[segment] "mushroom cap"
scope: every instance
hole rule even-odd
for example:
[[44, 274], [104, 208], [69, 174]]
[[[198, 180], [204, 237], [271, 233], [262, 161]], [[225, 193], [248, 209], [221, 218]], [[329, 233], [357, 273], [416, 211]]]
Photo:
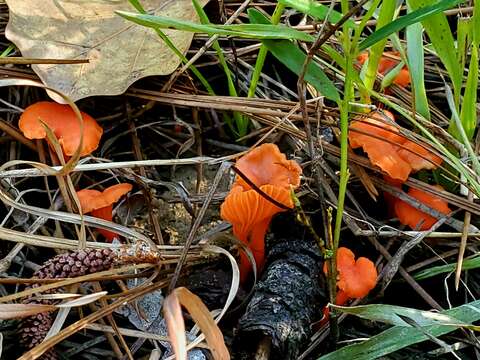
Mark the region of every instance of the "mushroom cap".
[[[394, 207], [395, 213], [401, 223], [408, 226], [412, 229], [427, 230], [431, 228], [436, 223], [438, 219], [421, 211], [407, 203], [397, 198]], [[422, 203], [438, 211], [443, 214], [449, 214], [451, 211], [446, 201], [436, 196], [410, 187], [408, 194]], [[443, 191], [442, 187], [437, 185], [436, 188]]]
[[91, 212], [102, 208], [107, 207], [115, 203], [123, 196], [132, 190], [132, 185], [127, 183], [121, 183], [109, 187], [102, 192], [97, 190], [85, 189], [78, 191], [77, 193], [83, 213], [86, 214]]
[[[400, 157], [397, 151], [398, 146], [395, 144], [401, 144], [406, 140], [399, 134], [399, 130], [393, 125], [386, 123], [385, 116], [381, 113], [376, 111], [369, 114], [369, 118], [359, 117], [351, 123], [349, 135], [349, 141], [352, 148], [357, 148], [361, 147], [368, 156], [372, 164], [378, 166], [392, 178], [397, 180], [406, 181], [412, 169], [408, 163]], [[393, 121], [394, 119], [393, 114], [384, 110], [385, 115]], [[388, 141], [381, 140], [386, 138]]]
[[[233, 232], [238, 239], [248, 244], [248, 236], [256, 225], [268, 219], [270, 219], [276, 214], [285, 210], [280, 208], [262, 196], [254, 189], [244, 191], [243, 186], [235, 185], [225, 199], [221, 206], [221, 215], [222, 219], [231, 223], [233, 227]], [[269, 184], [258, 187], [272, 198], [288, 207], [293, 208], [293, 202], [290, 195], [290, 191], [281, 187]]]
[[[365, 257], [359, 257], [356, 261], [354, 253], [350, 249], [343, 247], [339, 247], [337, 251], [337, 265], [338, 277], [337, 286], [344, 297], [353, 298], [361, 298], [366, 296], [376, 285], [378, 275], [374, 263]], [[325, 263], [324, 266], [324, 272], [327, 273], [327, 268]], [[341, 300], [343, 304], [345, 301]]]
[[[391, 123], [395, 123], [395, 117], [390, 111], [386, 110], [380, 111], [372, 111], [366, 116], [364, 115], [356, 117], [352, 122], [350, 128], [359, 131], [354, 131], [349, 134], [350, 145], [354, 148], [362, 147], [365, 141], [364, 136], [368, 139], [373, 139], [384, 142], [380, 139], [386, 139], [394, 144], [401, 144], [405, 141], [404, 137], [400, 135], [398, 128]], [[372, 133], [375, 137], [368, 135]]]
[[[371, 163], [381, 168], [390, 178], [405, 182], [412, 171], [418, 171], [422, 169], [434, 169], [442, 163], [442, 159], [426, 148], [402, 136], [396, 127], [385, 122], [385, 116], [378, 112], [371, 112], [368, 118], [359, 117], [353, 120], [350, 126], [349, 141], [352, 148], [357, 148], [361, 147], [368, 156]], [[393, 114], [384, 110], [385, 115], [394, 122]]]
[[[399, 64], [399, 60], [390, 58], [389, 56], [382, 56], [380, 59], [377, 70], [379, 74], [385, 75], [389, 71]], [[393, 82], [399, 86], [404, 87], [410, 84], [410, 78], [409, 71], [407, 67], [403, 67], [396, 76]], [[358, 62], [363, 65], [367, 61], [369, 57], [368, 52], [362, 52], [357, 58]], [[389, 55], [398, 57], [400, 55], [399, 52], [384, 52], [384, 55]]]
[[[258, 187], [268, 184], [281, 187], [289, 190], [291, 186], [296, 189], [300, 184], [300, 175], [303, 171], [296, 161], [292, 160], [287, 160], [285, 154], [281, 153], [277, 145], [270, 143], [265, 143], [254, 149], [239, 159], [236, 163], [236, 167]], [[251, 188], [244, 180], [237, 176], [235, 184], [241, 186], [246, 190]]]
[[[72, 156], [79, 145], [81, 136], [80, 131], [80, 125], [74, 112], [70, 106], [53, 102], [41, 101], [27, 107], [20, 117], [19, 122], [19, 128], [28, 139], [43, 139], [47, 137], [46, 131], [39, 120], [47, 124], [49, 128], [53, 131], [63, 149], [64, 154], [68, 156]], [[103, 130], [93, 118], [84, 112], [80, 112], [84, 120], [83, 142], [80, 154], [82, 156], [88, 155], [98, 147]]]
[[413, 171], [418, 171], [422, 169], [432, 170], [438, 167], [442, 162], [442, 158], [441, 158], [422, 146], [409, 140], [407, 140], [402, 144], [403, 148], [398, 149], [398, 155], [412, 167]]
[[409, 72], [410, 71], [406, 68], [402, 68], [399, 72], [395, 78], [393, 82], [394, 83], [399, 86], [404, 88], [410, 84], [411, 80]]

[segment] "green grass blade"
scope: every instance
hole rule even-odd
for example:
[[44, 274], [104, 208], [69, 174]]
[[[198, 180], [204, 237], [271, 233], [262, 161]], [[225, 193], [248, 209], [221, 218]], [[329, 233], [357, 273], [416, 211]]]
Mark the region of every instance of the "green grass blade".
[[[469, 156], [469, 160], [472, 164], [473, 172], [478, 179], [480, 172], [480, 161], [475, 152], [466, 133], [465, 129], [462, 123], [459, 115], [455, 108], [454, 100], [452, 92], [450, 87], [447, 84], [445, 87], [446, 92], [447, 102], [449, 106], [452, 113], [452, 119], [458, 131], [459, 140], [463, 143], [467, 153]], [[479, 74], [475, 74], [476, 78]], [[476, 122], [476, 116], [475, 119]]]
[[[457, 44], [459, 44], [458, 55], [464, 60], [465, 49], [469, 39], [471, 42], [470, 52], [471, 54], [469, 68], [465, 90], [461, 107], [460, 118], [460, 122], [465, 132], [466, 137], [468, 141], [472, 140], [477, 124], [477, 96], [479, 64], [478, 41], [480, 38], [480, 30], [476, 27], [480, 25], [480, 2], [476, 1], [474, 7], [474, 11], [473, 16], [467, 24], [459, 28], [458, 35]], [[452, 122], [448, 131], [458, 139], [462, 140], [462, 133], [455, 122]], [[465, 33], [469, 34], [466, 37]]]
[[480, 44], [480, 2], [476, 1], [474, 2], [473, 21], [473, 42], [477, 44]]
[[425, 118], [430, 120], [430, 112], [426, 92], [424, 78], [424, 58], [423, 39], [422, 35], [423, 29], [420, 23], [415, 23], [406, 28], [407, 49], [408, 59], [408, 67], [411, 79], [411, 83], [415, 108], [415, 111], [422, 115]]
[[[409, 346], [430, 339], [426, 334], [427, 333], [437, 337], [451, 332], [457, 329], [457, 326], [437, 324], [422, 328], [423, 331], [413, 327], [399, 326], [395, 326], [363, 342], [345, 347], [320, 357], [318, 360], [336, 360], [341, 359], [372, 360], [384, 356]], [[452, 317], [461, 322], [470, 323], [480, 319], [480, 300], [478, 300], [443, 312], [441, 313]]]
[[[212, 45], [218, 56], [219, 62], [223, 69], [227, 79], [227, 83], [230, 96], [237, 97], [238, 95], [233, 79], [231, 72], [226, 60], [222, 49], [218, 41], [214, 41]], [[238, 112], [234, 112], [233, 116], [235, 123], [236, 128], [232, 128], [230, 121], [230, 125], [231, 129], [237, 136], [242, 137], [247, 134], [248, 126], [248, 118], [244, 116]], [[202, 24], [210, 24], [210, 21], [208, 17], [198, 0], [192, 0], [193, 5], [197, 13]]]
[[283, 25], [261, 24], [237, 24], [233, 25], [197, 24], [193, 22], [166, 17], [135, 13], [123, 11], [116, 11], [116, 13], [126, 19], [143, 26], [154, 28], [164, 28], [201, 33], [206, 33], [210, 35], [216, 34], [220, 35], [254, 39], [283, 39], [298, 40], [308, 42], [314, 42], [313, 36]]
[[[472, 140], [477, 124], [477, 113], [476, 109], [477, 101], [478, 75], [479, 70], [478, 53], [478, 45], [473, 42], [471, 49], [471, 55], [468, 75], [465, 90], [461, 107], [460, 119], [468, 140]], [[458, 139], [462, 139], [457, 127], [456, 127], [455, 123], [453, 123], [449, 132]]]
[[[254, 97], [257, 87], [263, 68], [268, 52], [268, 50], [263, 42], [259, 50], [255, 64], [254, 70], [251, 78], [250, 85], [248, 91], [247, 97]], [[275, 9], [271, 19], [270, 23], [275, 25], [279, 23], [280, 19], [285, 7], [282, 3], [278, 3]]]
[[[429, 16], [421, 21], [426, 31], [437, 54], [446, 68], [452, 82], [455, 96], [455, 103], [458, 107], [458, 102], [460, 94], [462, 81], [462, 70], [458, 66], [455, 43], [447, 18], [443, 13], [437, 13]], [[462, 2], [464, 1], [445, 0], [437, 3], [435, 0], [407, 0], [409, 5], [414, 11], [410, 14], [414, 14], [419, 9], [427, 7], [435, 7], [445, 9], [439, 5], [442, 3], [450, 4], [450, 7]]]
[[461, 69], [464, 69], [465, 65], [466, 57], [466, 50], [468, 46], [468, 41], [469, 41], [468, 37], [471, 30], [471, 18], [458, 18], [457, 25], [457, 60]]
[[409, 322], [405, 321], [405, 318], [412, 320], [418, 325], [422, 327], [432, 325], [453, 325], [459, 327], [478, 330], [479, 327], [460, 321], [454, 317], [436, 312], [420, 310], [406, 307], [384, 304], [369, 304], [371, 305], [355, 306], [348, 307], [331, 305], [331, 307], [341, 312], [357, 316], [366, 319], [374, 321], [382, 322], [389, 325], [404, 326], [410, 327]]
[[[434, 276], [447, 273], [451, 273], [455, 271], [457, 263], [451, 263], [453, 264], [448, 264], [436, 266], [420, 271], [414, 274], [414, 279], [418, 280], [422, 280], [430, 278]], [[480, 268], [480, 256], [475, 256], [475, 257], [464, 259], [462, 266], [462, 270], [468, 270]]]
[[404, 61], [400, 61], [394, 68], [388, 71], [385, 75], [381, 83], [381, 87], [382, 91], [386, 88], [391, 85], [400, 71], [405, 65]]
[[[367, 67], [365, 74], [364, 84], [367, 89], [373, 89], [377, 73], [378, 66], [383, 53], [384, 48], [388, 39], [388, 36], [383, 37], [385, 38], [379, 40], [373, 45], [370, 48]], [[376, 32], [390, 23], [391, 24], [395, 12], [396, 6], [396, 1], [383, 1], [379, 11], [379, 16], [377, 20]]]
[[[335, 23], [340, 21], [343, 16], [340, 12], [334, 11], [336, 10], [329, 11], [329, 6], [324, 5], [314, 0], [279, 0], [278, 2], [284, 5], [295, 9], [303, 13], [311, 16], [319, 20], [327, 20], [328, 15], [328, 22]], [[354, 27], [355, 23], [350, 19], [345, 23], [349, 26]]]
[[[295, 74], [299, 75], [301, 71], [307, 55], [296, 45], [290, 41], [286, 40], [263, 40], [263, 42], [267, 48], [271, 53], [275, 57]], [[322, 95], [331, 100], [338, 102], [340, 98], [338, 91], [333, 83], [326, 75], [321, 68], [316, 62], [312, 61], [307, 68], [305, 76], [305, 80], [309, 83]], [[269, 22], [268, 18], [258, 11], [254, 9], [249, 9], [248, 13], [250, 21], [253, 23], [260, 23], [265, 24]]]
[[436, 3], [432, 0], [413, 0], [412, 3], [415, 3], [414, 9], [417, 9], [404, 16], [400, 17], [391, 23], [376, 31], [359, 44], [359, 50], [361, 51], [365, 50], [390, 35], [408, 26], [427, 19], [432, 23], [432, 17], [444, 14], [437, 14], [443, 11], [451, 8], [465, 1], [466, 0], [443, 0]]
[[15, 49], [15, 45], [14, 44], [10, 44], [0, 55], [1, 58], [6, 57], [8, 57], [11, 52]]

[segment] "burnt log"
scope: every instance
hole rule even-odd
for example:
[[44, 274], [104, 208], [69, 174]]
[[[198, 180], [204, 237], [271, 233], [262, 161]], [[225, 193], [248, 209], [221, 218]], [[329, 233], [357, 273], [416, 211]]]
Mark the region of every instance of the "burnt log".
[[268, 252], [266, 265], [261, 279], [258, 283], [244, 315], [240, 318], [235, 341], [235, 347], [242, 355], [238, 358], [253, 359], [252, 354], [257, 353], [256, 358], [285, 360], [296, 359], [312, 335], [312, 324], [321, 319], [322, 315], [322, 309], [327, 302], [325, 294], [325, 282], [322, 270], [323, 259], [316, 243], [310, 238], [301, 238], [302, 229], [294, 225], [287, 230], [282, 231], [286, 238], [274, 238]]

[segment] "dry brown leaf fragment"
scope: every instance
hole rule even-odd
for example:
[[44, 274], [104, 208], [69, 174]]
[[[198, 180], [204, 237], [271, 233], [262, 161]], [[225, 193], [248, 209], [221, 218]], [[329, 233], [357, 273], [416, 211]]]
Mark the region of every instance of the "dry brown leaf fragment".
[[[135, 11], [128, 1], [97, 0], [91, 1], [44, 0], [40, 1], [22, 0], [6, 0], [9, 10], [9, 22], [6, 29], [6, 37], [18, 47], [24, 57], [35, 58], [76, 59], [90, 59], [88, 64], [69, 64], [31, 65], [44, 84], [65, 94], [75, 101], [82, 98], [98, 95], [117, 95], [123, 93], [132, 83], [146, 76], [170, 74], [179, 66], [180, 60], [157, 35], [154, 30], [136, 25], [115, 14], [118, 10]], [[141, 2], [147, 13], [199, 22], [191, 0], [146, 0]], [[165, 32], [178, 50], [184, 53], [188, 50], [194, 33], [167, 29]], [[60, 97], [50, 94], [56, 101], [61, 102]], [[201, 5], [205, 5], [209, 0], [200, 0]]]
[[56, 306], [52, 305], [36, 304], [0, 304], [0, 320], [17, 319], [36, 315], [42, 313], [48, 312], [56, 310]]
[[204, 335], [214, 360], [229, 360], [230, 356], [225, 344], [223, 336], [218, 326], [207, 308], [198, 296], [194, 294], [184, 287], [177, 288], [165, 299], [163, 312], [167, 325], [168, 333], [177, 359], [183, 360], [187, 358], [185, 327], [183, 316], [181, 310], [181, 306], [185, 307], [201, 330]]

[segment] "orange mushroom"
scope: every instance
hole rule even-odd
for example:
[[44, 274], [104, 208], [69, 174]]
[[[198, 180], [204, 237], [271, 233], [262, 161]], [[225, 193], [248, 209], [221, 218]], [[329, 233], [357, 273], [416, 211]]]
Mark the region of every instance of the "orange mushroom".
[[[337, 293], [336, 304], [341, 305], [345, 304], [350, 299], [365, 297], [376, 285], [378, 275], [374, 263], [365, 257], [360, 257], [355, 260], [355, 255], [350, 249], [343, 247], [339, 247], [337, 251], [337, 270], [338, 274], [337, 281], [337, 286], [339, 290]], [[325, 262], [324, 267], [324, 273], [328, 274], [327, 266]]]
[[[53, 102], [42, 101], [29, 106], [25, 110], [20, 117], [19, 122], [19, 128], [28, 139], [43, 139], [47, 137], [46, 131], [41, 122], [44, 122], [53, 132], [59, 141], [65, 156], [71, 156], [74, 154], [80, 143], [80, 139], [82, 135], [80, 132], [80, 125], [77, 117], [69, 105], [64, 105]], [[85, 156], [97, 149], [103, 130], [93, 118], [84, 112], [81, 112], [84, 124], [83, 131], [83, 143], [80, 155]]]
[[[414, 230], [429, 230], [438, 220], [437, 218], [425, 213], [405, 202], [399, 199], [396, 199], [394, 207], [396, 215], [401, 223], [408, 226]], [[417, 200], [421, 203], [426, 205], [431, 208], [445, 215], [451, 212], [447, 202], [437, 196], [410, 187], [408, 194], [409, 195]], [[441, 186], [437, 185], [436, 188], [440, 190], [444, 190]]]
[[[78, 191], [77, 195], [80, 201], [82, 213], [86, 214], [91, 213], [92, 216], [108, 221], [112, 221], [113, 217], [112, 213], [113, 209], [113, 204], [117, 202], [120, 198], [132, 190], [132, 185], [127, 183], [121, 183], [109, 187], [102, 192], [97, 190], [85, 189]], [[98, 229], [99, 232], [105, 237], [108, 242], [112, 242], [117, 236], [116, 233], [103, 229]]]
[[[249, 247], [253, 254], [259, 271], [263, 268], [265, 252], [264, 238], [273, 215], [286, 210], [281, 208], [260, 194], [238, 175], [233, 186], [221, 206], [221, 217], [232, 224], [234, 235], [241, 241]], [[293, 202], [290, 195], [290, 190], [298, 187], [300, 183], [301, 168], [295, 161], [287, 160], [285, 155], [281, 153], [277, 146], [273, 144], [264, 144], [251, 151], [236, 162], [237, 169], [243, 174], [264, 193], [279, 203], [289, 208], [293, 208]], [[245, 254], [241, 253], [240, 263], [241, 281], [245, 281], [252, 267]]]
[[360, 117], [356, 118], [350, 125], [349, 140], [351, 147], [355, 149], [361, 147], [367, 154], [372, 164], [378, 166], [392, 178], [397, 180], [406, 181], [412, 169], [410, 165], [398, 155], [396, 144], [400, 144], [406, 140], [399, 134], [399, 130], [396, 127], [385, 122], [385, 116], [394, 121], [394, 115], [388, 111], [383, 111], [383, 114], [376, 111], [369, 114], [368, 118]]
[[[386, 56], [382, 56], [380, 59], [377, 70], [380, 74], [384, 75], [390, 71], [399, 64], [400, 61], [392, 58], [390, 56], [398, 57], [400, 52], [384, 52]], [[393, 81], [396, 84], [401, 87], [405, 87], [409, 85], [411, 80], [408, 69], [405, 65], [395, 77]], [[360, 54], [357, 58], [358, 62], [363, 65], [369, 58], [369, 54], [366, 52]]]
[[410, 173], [424, 169], [433, 169], [437, 167], [442, 163], [442, 159], [424, 147], [402, 136], [396, 127], [385, 122], [385, 116], [394, 121], [394, 115], [388, 111], [384, 110], [383, 114], [377, 111], [371, 112], [368, 118], [360, 117], [355, 118], [350, 125], [349, 140], [351, 147], [355, 149], [361, 147], [367, 154], [371, 162], [382, 169], [391, 179], [403, 182], [407, 180]]
[[402, 147], [398, 151], [399, 156], [405, 161], [409, 163], [413, 171], [418, 171], [423, 169], [432, 170], [438, 167], [442, 163], [442, 159], [424, 147], [407, 139], [402, 145]]

